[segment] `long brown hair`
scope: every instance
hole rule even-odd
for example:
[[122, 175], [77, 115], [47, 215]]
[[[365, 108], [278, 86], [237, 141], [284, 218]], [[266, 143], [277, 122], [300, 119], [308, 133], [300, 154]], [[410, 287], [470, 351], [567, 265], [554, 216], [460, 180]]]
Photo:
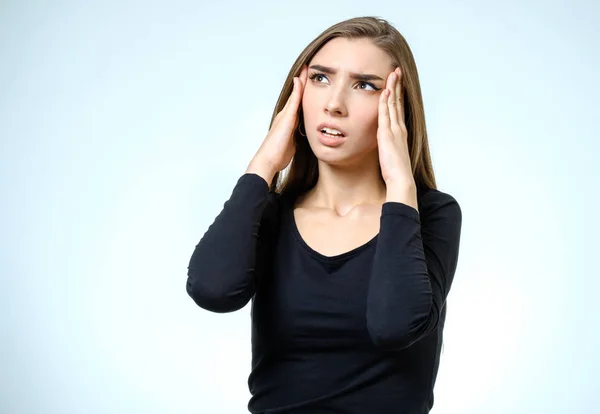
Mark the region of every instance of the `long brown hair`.
[[[271, 126], [275, 117], [283, 108], [293, 89], [293, 77], [299, 75], [304, 64], [308, 65], [317, 52], [331, 39], [339, 37], [351, 39], [368, 38], [378, 47], [389, 55], [392, 61], [393, 68], [400, 67], [402, 72], [402, 85], [404, 93], [404, 103], [405, 119], [408, 135], [408, 146], [414, 180], [419, 188], [437, 189], [429, 149], [421, 90], [415, 61], [410, 48], [404, 37], [384, 19], [369, 16], [349, 19], [336, 24], [325, 30], [302, 51], [292, 66], [286, 79], [272, 115]], [[280, 172], [276, 173], [270, 186], [270, 190], [293, 198], [310, 190], [318, 181], [318, 166], [317, 159], [311, 149], [307, 140], [300, 133], [298, 129], [303, 127], [303, 114], [300, 106], [299, 113], [299, 125], [294, 131], [295, 153], [287, 174], [282, 178]]]

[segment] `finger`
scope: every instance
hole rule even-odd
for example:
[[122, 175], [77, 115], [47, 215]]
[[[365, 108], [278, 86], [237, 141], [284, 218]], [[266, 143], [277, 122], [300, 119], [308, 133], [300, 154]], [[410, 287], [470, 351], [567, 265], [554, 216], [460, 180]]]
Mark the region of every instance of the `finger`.
[[302, 91], [306, 85], [306, 83], [308, 76], [308, 69], [307, 65], [303, 65], [299, 78], [301, 80], [302, 84]]
[[298, 77], [293, 77], [293, 85], [292, 90], [284, 106], [281, 111], [282, 112], [287, 111], [288, 108], [294, 104], [294, 99], [296, 99], [297, 95], [302, 95], [308, 72], [308, 68], [304, 64]]
[[292, 90], [284, 106], [281, 111], [282, 112], [286, 112], [292, 103], [293, 100], [297, 89], [296, 81], [296, 77], [294, 77], [293, 80]]
[[397, 106], [399, 123], [404, 124], [405, 123], [404, 114], [404, 97], [402, 84], [403, 76], [401, 69], [398, 67], [396, 71], [398, 78], [396, 85], [396, 96], [399, 101]]
[[302, 99], [306, 85], [308, 74], [308, 67], [304, 64], [298, 78], [300, 82], [299, 85], [300, 86], [299, 91], [300, 96]]
[[389, 94], [389, 89], [385, 88], [380, 95], [378, 113], [378, 128], [385, 128], [389, 129], [390, 127], [389, 107], [387, 101]]
[[391, 126], [397, 126], [399, 121], [397, 96], [396, 92], [397, 76], [396, 72], [392, 72], [390, 75], [391, 83], [390, 88], [389, 88], [391, 92], [389, 98], [387, 99], [387, 103], [389, 107], [390, 121]]
[[285, 110], [284, 115], [285, 122], [293, 128], [295, 129], [299, 123], [299, 119], [298, 115], [301, 98], [301, 81], [296, 77], [293, 78], [294, 84], [294, 88], [292, 93], [289, 99], [289, 104]]
[[302, 97], [302, 85], [301, 81], [298, 77], [294, 77], [294, 88], [290, 97], [290, 105], [289, 110], [295, 113], [297, 110]]

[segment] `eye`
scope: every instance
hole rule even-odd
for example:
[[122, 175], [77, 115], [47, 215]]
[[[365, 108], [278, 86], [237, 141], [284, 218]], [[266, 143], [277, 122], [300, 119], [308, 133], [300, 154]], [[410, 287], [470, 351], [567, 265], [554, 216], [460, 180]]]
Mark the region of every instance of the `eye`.
[[[311, 74], [309, 77], [310, 80], [314, 80], [321, 77], [325, 78], [327, 77], [323, 74], [319, 73], [314, 72], [316, 73]], [[318, 82], [320, 83], [321, 82], [317, 81]]]
[[[381, 89], [376, 87], [372, 84], [373, 83], [361, 81], [360, 80], [359, 85], [364, 85], [369, 86], [371, 87], [373, 91], [377, 91]], [[363, 88], [358, 88], [361, 89]]]
[[[359, 85], [358, 89], [365, 90], [370, 90], [363, 87], [362, 88], [363, 85], [371, 88], [370, 91], [378, 91], [382, 88], [378, 88], [373, 84], [369, 82], [363, 81], [359, 81], [358, 84]], [[322, 73], [316, 72], [309, 75], [309, 79], [317, 82], [318, 83], [323, 83], [319, 80], [322, 78], [327, 79], [326, 75]]]

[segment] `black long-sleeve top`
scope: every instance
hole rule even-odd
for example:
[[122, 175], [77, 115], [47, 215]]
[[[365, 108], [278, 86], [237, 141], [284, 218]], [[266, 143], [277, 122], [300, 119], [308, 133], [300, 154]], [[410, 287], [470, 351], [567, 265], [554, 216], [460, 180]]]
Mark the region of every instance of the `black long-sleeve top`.
[[328, 257], [314, 250], [302, 239], [294, 220], [293, 201], [269, 190], [267, 182], [257, 174], [247, 173], [240, 177], [229, 199], [195, 248], [188, 266], [187, 292], [198, 306], [213, 312], [230, 312], [243, 308], [252, 298], [252, 370], [247, 381], [252, 396], [247, 407], [251, 413], [288, 414], [352, 413], [405, 414], [428, 413], [434, 403], [433, 390], [438, 369], [446, 310], [445, 304], [457, 266], [462, 216], [460, 207], [453, 197], [438, 190], [417, 187], [418, 210], [402, 202], [385, 202], [382, 207], [379, 233], [367, 243], [341, 254]]

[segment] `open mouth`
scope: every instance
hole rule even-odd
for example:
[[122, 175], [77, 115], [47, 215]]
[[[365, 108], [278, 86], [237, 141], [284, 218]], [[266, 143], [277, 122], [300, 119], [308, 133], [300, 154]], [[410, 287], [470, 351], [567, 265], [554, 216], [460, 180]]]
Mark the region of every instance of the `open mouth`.
[[345, 135], [341, 134], [333, 134], [322, 131], [324, 130], [319, 130], [319, 141], [324, 145], [330, 147], [336, 147], [342, 145], [346, 139]]
[[339, 131], [338, 131], [334, 129], [326, 128], [322, 128], [320, 131], [323, 135], [328, 137], [335, 138], [341, 138], [345, 137], [345, 135]]

